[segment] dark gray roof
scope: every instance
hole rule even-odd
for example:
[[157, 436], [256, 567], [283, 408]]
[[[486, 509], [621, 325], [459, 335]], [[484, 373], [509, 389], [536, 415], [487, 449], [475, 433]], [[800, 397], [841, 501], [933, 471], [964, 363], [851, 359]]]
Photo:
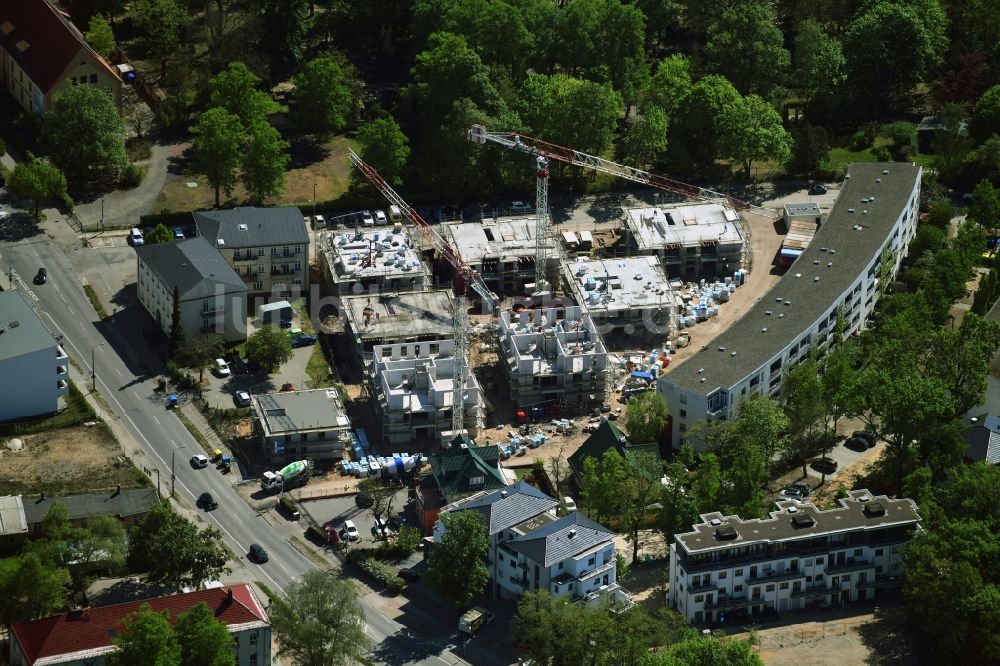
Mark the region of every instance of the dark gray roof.
[[493, 535], [549, 510], [558, 505], [557, 501], [523, 480], [505, 489], [494, 492], [461, 505], [460, 510], [475, 510], [479, 512], [488, 528], [488, 534]]
[[181, 300], [204, 298], [218, 295], [217, 286], [222, 284], [225, 288], [222, 293], [247, 292], [246, 284], [224, 258], [205, 238], [196, 237], [180, 241], [138, 246], [136, 250], [139, 262], [146, 264], [171, 290], [176, 286]]
[[990, 414], [984, 414], [976, 418], [975, 422], [969, 429], [966, 435], [966, 441], [969, 447], [966, 458], [975, 462], [985, 462], [989, 464], [1000, 464], [1000, 418]]
[[309, 244], [309, 239], [302, 213], [297, 207], [277, 207], [273, 208], [240, 207], [232, 209], [205, 211], [198, 211], [193, 214], [198, 233], [220, 248], [264, 247], [287, 244]]
[[53, 504], [62, 504], [66, 507], [69, 520], [83, 519], [106, 515], [121, 517], [147, 513], [157, 501], [155, 488], [141, 488], [124, 490], [46, 498], [22, 498], [26, 521], [29, 526], [41, 522]]
[[544, 525], [504, 545], [547, 567], [612, 540], [615, 533], [609, 529], [595, 522], [578, 512], [573, 512], [563, 517]]
[[[811, 325], [836, 307], [835, 299], [848, 289], [857, 276], [867, 270], [872, 259], [885, 242], [920, 175], [920, 167], [901, 163], [859, 163], [852, 164], [840, 194], [825, 223], [820, 226], [810, 244], [775, 286], [740, 319], [713, 340], [707, 350], [695, 354], [671, 370], [662, 380], [688, 391], [708, 395], [720, 388], [727, 390], [776, 356]], [[765, 270], [770, 257], [759, 257], [756, 270]], [[868, 196], [876, 197], [872, 203], [861, 203]], [[854, 230], [854, 225], [864, 225], [862, 230]], [[787, 306], [776, 300], [789, 301]]]
[[19, 291], [0, 291], [0, 361], [20, 356], [58, 345], [58, 340], [44, 325], [24, 295]]
[[[703, 522], [693, 526], [693, 531], [675, 535], [674, 540], [689, 553], [798, 539], [806, 539], [826, 534], [917, 523], [921, 520], [915, 503], [910, 499], [890, 499], [885, 496], [874, 496], [867, 490], [849, 491], [848, 497], [838, 500], [839, 508], [821, 510], [811, 503], [797, 503], [791, 500], [778, 502], [779, 510], [770, 512], [768, 518], [742, 521], [738, 516], [724, 516], [718, 512], [700, 515]], [[730, 538], [719, 539], [719, 529], [736, 534]], [[880, 505], [885, 510], [881, 515], [871, 509]], [[793, 518], [801, 524], [793, 524]]]
[[266, 434], [273, 436], [285, 433], [295, 433], [312, 430], [330, 430], [349, 427], [349, 420], [343, 410], [336, 390], [331, 388], [299, 391], [280, 392], [254, 396], [255, 410], [265, 429]]

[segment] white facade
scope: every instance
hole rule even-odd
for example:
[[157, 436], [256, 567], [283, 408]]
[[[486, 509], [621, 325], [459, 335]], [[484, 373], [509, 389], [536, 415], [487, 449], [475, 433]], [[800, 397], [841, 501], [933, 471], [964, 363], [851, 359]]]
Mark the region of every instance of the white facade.
[[[455, 348], [453, 340], [435, 340], [431, 341], [374, 346], [369, 376], [381, 419], [385, 443], [395, 445], [412, 444], [415, 440], [438, 441], [442, 432], [451, 430], [451, 418], [454, 395]], [[474, 373], [469, 371], [466, 378], [465, 403], [465, 428], [473, 438], [483, 427], [482, 392]]]
[[59, 409], [59, 398], [69, 395], [69, 358], [59, 341], [43, 324], [20, 291], [0, 292], [0, 376], [7, 380], [0, 382], [0, 422], [34, 417], [54, 413]]
[[[187, 339], [202, 334], [220, 334], [226, 342], [240, 342], [247, 338], [246, 319], [246, 294], [245, 290], [220, 294], [215, 297], [179, 299], [181, 325]], [[137, 290], [140, 302], [165, 334], [169, 336], [172, 323], [173, 303], [173, 289], [140, 263]]]
[[720, 513], [704, 514], [692, 532], [676, 535], [670, 547], [669, 584], [666, 603], [695, 625], [737, 622], [771, 612], [784, 613], [870, 600], [885, 590], [898, 587], [903, 570], [905, 548], [921, 521], [913, 500], [874, 497], [866, 490], [855, 490], [839, 501], [840, 507], [821, 511], [810, 503], [780, 502], [768, 518], [743, 521], [736, 516], [724, 516]]

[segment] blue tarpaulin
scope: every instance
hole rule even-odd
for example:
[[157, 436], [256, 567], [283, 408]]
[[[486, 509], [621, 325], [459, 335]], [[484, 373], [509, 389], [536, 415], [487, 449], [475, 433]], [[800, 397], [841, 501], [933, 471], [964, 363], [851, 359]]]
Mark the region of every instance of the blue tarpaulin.
[[644, 371], [635, 371], [631, 373], [631, 377], [636, 378], [642, 379], [650, 382], [654, 381], [655, 378], [652, 373]]

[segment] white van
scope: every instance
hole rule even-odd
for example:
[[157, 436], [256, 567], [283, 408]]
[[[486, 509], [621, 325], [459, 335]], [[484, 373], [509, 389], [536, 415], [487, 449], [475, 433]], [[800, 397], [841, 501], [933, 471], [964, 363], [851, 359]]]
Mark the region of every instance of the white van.
[[129, 235], [128, 239], [130, 243], [134, 246], [140, 246], [144, 244], [144, 236], [139, 228], [132, 228]]

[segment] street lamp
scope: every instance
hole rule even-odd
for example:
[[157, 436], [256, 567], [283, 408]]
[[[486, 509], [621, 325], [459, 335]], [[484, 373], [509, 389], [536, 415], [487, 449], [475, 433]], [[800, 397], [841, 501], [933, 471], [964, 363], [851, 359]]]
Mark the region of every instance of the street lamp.
[[176, 451], [181, 449], [186, 448], [186, 444], [179, 447], [172, 449], [171, 456], [171, 497], [175, 496], [174, 495], [175, 487], [175, 475], [174, 471], [175, 455]]
[[93, 388], [96, 392], [96, 348], [104, 346], [106, 343], [106, 341], [97, 344], [92, 347], [92, 378]]

